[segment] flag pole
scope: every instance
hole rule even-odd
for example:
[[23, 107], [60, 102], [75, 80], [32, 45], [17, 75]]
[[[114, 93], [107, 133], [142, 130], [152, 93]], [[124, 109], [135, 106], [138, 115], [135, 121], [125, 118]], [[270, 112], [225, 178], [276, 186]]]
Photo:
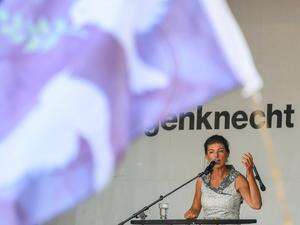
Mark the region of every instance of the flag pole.
[[[269, 131], [268, 131], [266, 126], [264, 126], [260, 129], [260, 135], [265, 147], [265, 150], [267, 158], [267, 163], [272, 175], [272, 180], [275, 186], [276, 196], [276, 197], [280, 204], [283, 217], [283, 225], [294, 225], [293, 219], [289, 208], [288, 201], [287, 199], [281, 170], [278, 163], [276, 151], [274, 149], [272, 138]], [[262, 107], [262, 97], [260, 92], [258, 92], [251, 96], [251, 105], [253, 109], [263, 108]]]

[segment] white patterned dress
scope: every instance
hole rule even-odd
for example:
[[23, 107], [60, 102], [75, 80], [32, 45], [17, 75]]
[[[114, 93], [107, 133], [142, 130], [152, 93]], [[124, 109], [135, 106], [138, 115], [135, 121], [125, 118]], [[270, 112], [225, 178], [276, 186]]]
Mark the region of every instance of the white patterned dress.
[[236, 191], [235, 186], [235, 179], [241, 174], [231, 165], [227, 165], [228, 170], [228, 174], [223, 180], [218, 188], [215, 188], [210, 185], [210, 175], [202, 176], [203, 184], [201, 190], [202, 194], [201, 198], [202, 210], [204, 215], [204, 219], [239, 219], [240, 207], [242, 202], [242, 198], [239, 192]]

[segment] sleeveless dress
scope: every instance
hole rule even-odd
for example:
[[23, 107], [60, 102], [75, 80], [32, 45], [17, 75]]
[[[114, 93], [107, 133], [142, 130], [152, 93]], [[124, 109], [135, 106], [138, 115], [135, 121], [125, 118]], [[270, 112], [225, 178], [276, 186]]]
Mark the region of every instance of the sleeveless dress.
[[239, 219], [240, 207], [242, 202], [242, 198], [240, 194], [236, 191], [235, 186], [235, 179], [241, 174], [231, 165], [227, 165], [228, 173], [226, 177], [223, 180], [218, 188], [215, 188], [210, 185], [210, 175], [203, 176], [202, 179], [203, 182], [201, 190], [202, 193], [201, 198], [202, 210], [204, 215], [204, 219]]

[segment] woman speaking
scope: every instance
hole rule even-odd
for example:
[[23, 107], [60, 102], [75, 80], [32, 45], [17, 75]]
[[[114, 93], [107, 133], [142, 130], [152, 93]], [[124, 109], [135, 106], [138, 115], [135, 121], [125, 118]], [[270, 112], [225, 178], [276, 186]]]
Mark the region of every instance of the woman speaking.
[[183, 215], [187, 219], [196, 219], [202, 210], [204, 219], [239, 219], [240, 207], [243, 200], [253, 209], [260, 209], [262, 205], [262, 201], [260, 192], [255, 180], [255, 177], [253, 171], [253, 158], [250, 153], [244, 154], [242, 158], [242, 162], [246, 170], [246, 178], [242, 175], [231, 165], [226, 165], [226, 163], [230, 153], [228, 141], [223, 136], [217, 135], [213, 135], [207, 139], [204, 145], [206, 160], [210, 161], [215, 160], [216, 164], [210, 174], [197, 179], [196, 184], [196, 188], [192, 205], [191, 208]]

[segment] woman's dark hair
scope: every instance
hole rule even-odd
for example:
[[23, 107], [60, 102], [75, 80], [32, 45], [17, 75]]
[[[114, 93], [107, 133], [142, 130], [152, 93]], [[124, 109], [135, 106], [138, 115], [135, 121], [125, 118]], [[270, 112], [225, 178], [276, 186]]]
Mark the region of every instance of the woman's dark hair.
[[227, 152], [230, 153], [229, 147], [229, 143], [228, 142], [223, 136], [219, 135], [214, 135], [210, 137], [205, 141], [204, 145], [205, 153], [206, 155], [207, 153], [209, 144], [210, 145], [216, 143], [222, 144]]

